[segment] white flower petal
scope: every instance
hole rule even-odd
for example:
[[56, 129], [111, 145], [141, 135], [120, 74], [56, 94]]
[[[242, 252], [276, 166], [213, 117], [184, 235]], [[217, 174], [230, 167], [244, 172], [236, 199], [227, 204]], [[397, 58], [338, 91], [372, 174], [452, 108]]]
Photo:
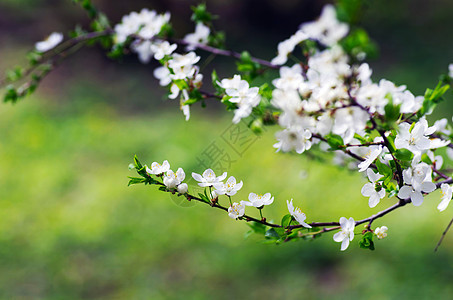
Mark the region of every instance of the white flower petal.
[[341, 247], [341, 251], [343, 251], [347, 249], [349, 245], [350, 241], [349, 239], [345, 238], [342, 242]]
[[201, 182], [203, 181], [202, 176], [200, 174], [192, 172], [192, 176], [196, 181]]
[[448, 206], [451, 200], [451, 198], [449, 199], [445, 199], [441, 201], [437, 207], [438, 210], [440, 211], [444, 211]]
[[408, 199], [410, 196], [413, 190], [412, 187], [408, 186], [403, 186], [398, 193], [398, 197], [402, 199]]
[[348, 219], [344, 218], [346, 217], [341, 217], [339, 221], [340, 225], [342, 228], [346, 228], [348, 223]]
[[436, 189], [436, 185], [435, 184], [431, 182], [426, 181], [421, 184], [421, 190], [426, 193], [428, 193], [432, 192]]
[[415, 191], [411, 194], [411, 199], [414, 206], [420, 206], [423, 202], [424, 198], [421, 192]]
[[369, 206], [370, 208], [374, 208], [380, 201], [380, 198], [378, 194], [376, 193], [372, 195], [371, 196], [369, 199]]
[[370, 197], [374, 192], [375, 194], [375, 189], [373, 184], [371, 183], [367, 183], [362, 187], [361, 192], [361, 194], [366, 197]]
[[333, 240], [336, 242], [342, 242], [346, 237], [342, 231], [338, 232], [333, 235]]

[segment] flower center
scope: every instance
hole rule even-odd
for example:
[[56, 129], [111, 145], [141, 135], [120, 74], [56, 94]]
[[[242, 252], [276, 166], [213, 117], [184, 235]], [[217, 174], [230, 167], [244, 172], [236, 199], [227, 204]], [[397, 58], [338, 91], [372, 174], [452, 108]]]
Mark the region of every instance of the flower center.
[[298, 207], [297, 206], [294, 210], [295, 213], [298, 214], [303, 214], [302, 210]]

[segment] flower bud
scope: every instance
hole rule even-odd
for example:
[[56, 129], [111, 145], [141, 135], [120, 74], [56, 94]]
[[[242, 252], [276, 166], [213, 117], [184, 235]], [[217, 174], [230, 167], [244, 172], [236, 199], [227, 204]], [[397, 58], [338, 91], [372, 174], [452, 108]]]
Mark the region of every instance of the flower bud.
[[177, 186], [177, 190], [180, 194], [184, 194], [188, 192], [188, 185], [185, 183], [183, 183]]

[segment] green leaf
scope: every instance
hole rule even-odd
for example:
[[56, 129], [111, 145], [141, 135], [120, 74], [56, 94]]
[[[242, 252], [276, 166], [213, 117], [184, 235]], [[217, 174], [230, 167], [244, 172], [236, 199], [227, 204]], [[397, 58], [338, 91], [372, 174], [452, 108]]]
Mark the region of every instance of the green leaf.
[[138, 174], [146, 178], [150, 178], [149, 177], [146, 171], [145, 166], [142, 165], [138, 159], [138, 158], [135, 154], [134, 159], [134, 161], [135, 167], [137, 171]]
[[9, 70], [6, 72], [6, 76], [9, 81], [16, 81], [22, 78], [23, 74], [24, 71], [22, 67], [18, 66], [16, 66], [13, 70]]
[[253, 221], [251, 222], [245, 223], [254, 231], [252, 232], [259, 234], [263, 234], [263, 236], [266, 232], [266, 226], [258, 222]]
[[282, 227], [286, 228], [287, 227], [288, 227], [292, 220], [292, 216], [289, 214], [287, 214], [283, 216], [281, 222]]
[[363, 144], [367, 143], [369, 142], [367, 138], [363, 137], [360, 135], [356, 133], [354, 134], [354, 138], [355, 138], [361, 142]]
[[[386, 190], [387, 193], [392, 194], [392, 193], [396, 193], [397, 189], [396, 184], [393, 182], [387, 182], [389, 183], [385, 183], [384, 186]], [[390, 195], [387, 197], [391, 198], [391, 196]]]
[[421, 158], [421, 161], [427, 163], [428, 165], [432, 165], [433, 163], [429, 157], [426, 153], [424, 153]]
[[218, 84], [219, 81], [220, 83], [220, 78], [219, 78], [215, 69], [214, 69], [211, 74], [212, 85], [217, 88], [220, 88]]
[[387, 146], [388, 148], [392, 153], [396, 151], [396, 148], [394, 143], [397, 133], [397, 132], [394, 128], [393, 130], [392, 128], [391, 133], [387, 138], [387, 139], [389, 143]]
[[173, 80], [173, 83], [177, 85], [177, 87], [181, 90], [187, 90], [189, 87], [186, 81], [182, 79], [178, 80]]
[[263, 97], [267, 99], [272, 99], [272, 96], [273, 90], [269, 85], [268, 83], [264, 83], [264, 84], [260, 86], [259, 90], [259, 94]]
[[172, 37], [174, 34], [174, 30], [171, 24], [172, 23], [165, 23], [161, 28], [161, 29], [158, 35], [161, 37]]
[[97, 10], [95, 8], [92, 4], [90, 0], [73, 0], [73, 2], [78, 4], [81, 5], [84, 10], [87, 11], [88, 14], [90, 18], [95, 18], [97, 14]]
[[14, 103], [19, 99], [19, 95], [18, 95], [17, 91], [14, 86], [10, 85], [6, 87], [6, 93], [4, 97], [4, 102], [10, 102]]
[[434, 109], [438, 103], [440, 103], [443, 99], [443, 95], [447, 92], [450, 87], [450, 85], [449, 84], [445, 84], [441, 81], [440, 81], [434, 90], [428, 88], [425, 92], [424, 99], [422, 106], [417, 115], [420, 117], [426, 114], [431, 114]]
[[337, 16], [338, 20], [351, 24], [356, 23], [361, 19], [362, 15], [361, 13], [364, 0], [339, 0], [337, 6]]
[[118, 44], [114, 44], [110, 52], [106, 55], [109, 55], [107, 56], [113, 59], [118, 59], [122, 57], [123, 57], [124, 53], [125, 43], [122, 43]]
[[134, 157], [134, 163], [137, 170], [142, 169], [143, 167], [138, 158], [136, 154]]
[[40, 60], [41, 60], [42, 56], [42, 54], [35, 51], [30, 51], [26, 56], [27, 60], [28, 60], [30, 65], [33, 66], [37, 65]]
[[245, 51], [244, 50], [241, 54], [239, 61], [236, 62], [237, 68], [239, 72], [243, 73], [243, 79], [244, 79], [250, 82], [251, 81], [256, 78], [259, 74], [260, 65], [257, 63], [253, 62], [252, 58], [249, 52]]
[[278, 234], [274, 228], [272, 228], [268, 229], [265, 233], [265, 238], [270, 239], [280, 239], [280, 235]]
[[211, 204], [211, 202], [207, 197], [207, 196], [201, 193], [198, 193], [199, 196], [201, 200], [207, 203]]
[[385, 113], [385, 115], [386, 119], [389, 123], [394, 122], [399, 119], [400, 113], [400, 105], [394, 106], [392, 102], [390, 102], [384, 107]]
[[203, 3], [196, 6], [192, 6], [191, 8], [193, 12], [192, 17], [191, 15], [191, 20], [195, 22], [208, 23], [213, 19], [213, 15], [207, 11], [207, 8], [205, 3]]
[[110, 27], [110, 23], [107, 17], [104, 13], [98, 13], [96, 19], [92, 22], [91, 26], [94, 31], [102, 31], [107, 29]]
[[325, 136], [327, 142], [331, 148], [330, 150], [338, 150], [342, 148], [343, 145], [344, 147], [344, 142], [341, 136], [334, 134], [330, 134]]
[[365, 53], [367, 58], [372, 58], [377, 56], [377, 47], [375, 43], [371, 40], [365, 30], [358, 28], [359, 29], [352, 30], [340, 43], [344, 50], [352, 56], [357, 57], [363, 53]]
[[362, 240], [359, 241], [359, 244], [360, 248], [366, 249], [375, 250], [373, 239], [373, 233], [371, 232], [367, 232], [363, 235]]
[[225, 48], [225, 33], [221, 31], [217, 31], [215, 32], [211, 32], [211, 33], [208, 37], [208, 44], [213, 47], [222, 49]]
[[404, 161], [411, 161], [414, 155], [413, 154], [410, 150], [404, 149], [399, 149], [395, 151], [394, 156], [398, 159]]
[[128, 186], [135, 184], [140, 184], [146, 182], [146, 179], [145, 178], [129, 177], [128, 178], [130, 179], [128, 183]]
[[377, 168], [379, 173], [385, 177], [391, 177], [393, 176], [393, 172], [391, 168], [383, 163], [378, 159], [375, 162]]

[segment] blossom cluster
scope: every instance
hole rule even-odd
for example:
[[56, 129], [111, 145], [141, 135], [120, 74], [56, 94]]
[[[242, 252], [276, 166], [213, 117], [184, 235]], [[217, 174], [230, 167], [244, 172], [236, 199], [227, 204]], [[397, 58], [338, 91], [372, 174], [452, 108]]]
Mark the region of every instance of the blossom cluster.
[[[245, 216], [245, 206], [254, 207], [258, 209], [262, 219], [262, 213], [261, 211], [264, 207], [273, 203], [275, 198], [270, 193], [258, 194], [251, 192], [248, 196], [248, 201], [242, 200], [238, 202], [232, 202], [231, 197], [235, 195], [243, 186], [243, 181], [238, 182], [234, 176], [230, 176], [227, 180], [227, 171], [217, 177], [215, 173], [212, 169], [206, 169], [201, 175], [192, 171], [192, 177], [197, 183], [199, 187], [205, 188], [209, 188], [210, 194], [209, 200], [216, 203], [221, 195], [227, 196], [229, 200], [228, 216], [233, 219], [237, 219]], [[162, 164], [155, 162], [151, 163], [151, 168], [144, 166], [147, 176], [156, 176], [162, 178], [162, 182], [165, 187], [170, 190], [175, 190], [180, 194], [188, 194], [188, 184], [183, 182], [185, 179], [185, 173], [182, 168], [178, 168], [176, 172], [171, 170], [169, 162], [166, 159]], [[305, 222], [306, 216], [299, 207], [294, 207], [293, 202], [293, 198], [291, 201], [287, 201], [287, 205], [289, 213], [299, 224], [306, 228], [311, 228], [311, 226]]]
[[[366, 174], [368, 181], [361, 189], [362, 195], [368, 198], [368, 206], [373, 209], [387, 196], [410, 202], [415, 206], [421, 206], [425, 196], [442, 186], [442, 201], [438, 208], [443, 211], [451, 200], [452, 188], [448, 183], [436, 186], [443, 162], [442, 156], [436, 154], [437, 149], [447, 147], [447, 154], [453, 156], [453, 151], [449, 139], [451, 132], [447, 119], [438, 120], [430, 127], [426, 118], [433, 110], [426, 102], [435, 102], [442, 94], [433, 100], [412, 94], [404, 85], [399, 86], [388, 80], [373, 81], [371, 67], [363, 61], [367, 55], [363, 52], [352, 54], [344, 49], [341, 42], [349, 36], [349, 26], [337, 19], [335, 8], [327, 4], [318, 20], [302, 24], [296, 33], [278, 45], [278, 54], [270, 63], [279, 68], [279, 76], [273, 80], [269, 101], [263, 102], [263, 95], [258, 86], [252, 86], [251, 81], [240, 74], [214, 82], [218, 98], [234, 109], [233, 124], [249, 116], [259, 105], [271, 113], [282, 130], [275, 134], [277, 141], [274, 145], [277, 151], [303, 153], [315, 147], [320, 150], [333, 150], [336, 156], [333, 162], [344, 163], [347, 157], [355, 158], [354, 168]], [[196, 65], [201, 58], [194, 52], [201, 45], [208, 43], [210, 28], [198, 22], [195, 33], [185, 36], [187, 54], [173, 53], [177, 45], [166, 44], [168, 51], [158, 57], [163, 66], [154, 71], [162, 86], [170, 86], [170, 99], [181, 96], [181, 105], [188, 119], [188, 105], [193, 89], [201, 89], [203, 77]], [[213, 171], [209, 169], [202, 174], [192, 173], [193, 177], [201, 186], [215, 189], [209, 194], [214, 198], [224, 194], [230, 198], [244, 185], [231, 176], [224, 184], [226, 173], [216, 177]], [[244, 217], [246, 205], [261, 209], [274, 201], [269, 193], [262, 195], [250, 193], [247, 201], [231, 202], [228, 210], [231, 218]], [[342, 243], [341, 250], [346, 249], [354, 236], [355, 221], [342, 217], [339, 223], [342, 231], [334, 235], [334, 240]], [[306, 215], [294, 207], [291, 199], [287, 204], [290, 215], [304, 227], [310, 227], [305, 221]], [[308, 50], [301, 62], [287, 66], [290, 57], [295, 56], [297, 47]], [[376, 229], [375, 235], [380, 239], [386, 236], [386, 226]], [[180, 178], [183, 172], [178, 176], [171, 172], [170, 177]], [[176, 180], [176, 186], [181, 183]]]
[[[366, 197], [370, 208], [377, 207], [388, 198], [396, 198], [398, 207], [411, 202], [415, 207], [422, 205], [427, 195], [441, 189], [441, 201], [437, 207], [440, 212], [446, 210], [452, 198], [453, 192], [451, 170], [446, 165], [444, 157], [453, 158], [453, 131], [448, 119], [437, 120], [429, 125], [428, 119], [453, 81], [453, 64], [448, 65], [448, 72], [435, 89], [427, 89], [424, 95], [415, 95], [403, 85], [398, 85], [387, 79], [372, 80], [373, 71], [365, 61], [368, 53], [359, 45], [352, 51], [348, 45], [355, 29], [338, 19], [334, 5], [326, 5], [317, 20], [302, 24], [292, 36], [278, 44], [276, 56], [269, 62], [232, 51], [214, 48], [214, 31], [209, 17], [195, 18], [195, 30], [180, 39], [169, 38], [170, 12], [160, 14], [153, 10], [145, 9], [125, 15], [119, 23], [104, 32], [111, 37], [113, 49], [128, 49], [137, 54], [140, 62], [147, 63], [154, 59], [162, 65], [153, 71], [161, 86], [167, 87], [169, 99], [179, 99], [179, 105], [186, 119], [190, 119], [190, 105], [208, 98], [215, 98], [235, 113], [232, 122], [236, 124], [247, 117], [251, 127], [278, 124], [281, 129], [275, 134], [276, 142], [273, 146], [279, 152], [329, 151], [334, 153], [333, 163], [346, 165], [366, 176], [367, 182], [361, 187], [361, 194]], [[244, 185], [233, 176], [227, 177], [227, 173], [218, 176], [209, 168], [201, 174], [192, 173], [192, 178], [209, 193], [208, 202], [214, 205], [223, 196], [229, 199], [228, 214], [233, 219], [255, 220], [246, 215], [246, 207], [257, 207], [261, 218], [256, 220], [265, 226], [271, 225], [262, 217], [262, 209], [275, 201], [270, 193], [259, 194], [249, 193], [248, 200], [232, 201], [231, 197], [236, 197]], [[287, 200], [288, 218], [284, 218], [281, 225], [272, 224], [272, 228], [286, 228], [288, 232], [269, 232], [287, 238], [295, 227], [290, 225], [293, 220], [303, 227], [308, 229], [317, 224], [330, 224], [332, 230], [341, 229], [333, 237], [334, 241], [341, 242], [341, 250], [347, 249], [354, 236], [356, 224], [368, 223], [364, 235], [363, 246], [372, 249], [371, 232], [379, 239], [386, 237], [388, 228], [383, 226], [372, 231], [370, 227], [373, 217], [360, 221], [341, 217], [339, 222], [306, 224], [306, 216], [291, 200]], [[148, 182], [152, 178], [166, 190], [188, 196], [189, 188], [184, 170], [180, 167], [173, 172], [167, 160], [160, 164], [156, 162], [144, 167], [143, 179], [134, 178], [134, 183]], [[211, 80], [215, 92], [203, 91], [203, 76], [198, 65], [201, 60], [199, 49], [216, 54], [230, 56], [238, 60], [238, 73], [220, 79], [214, 71]], [[58, 51], [71, 43], [63, 43], [63, 34], [54, 32], [46, 40], [36, 43], [34, 52], [44, 56], [51, 55], [61, 55]], [[269, 83], [259, 85], [253, 80], [266, 72], [266, 68], [278, 70], [278, 76]], [[98, 31], [93, 37], [103, 36]]]
[[189, 98], [189, 91], [194, 88], [201, 88], [203, 77], [196, 64], [201, 58], [192, 51], [196, 45], [207, 44], [210, 32], [210, 28], [199, 22], [196, 25], [195, 32], [186, 35], [183, 41], [187, 44], [186, 50], [190, 52], [176, 53], [177, 45], [162, 38], [160, 34], [165, 25], [169, 24], [170, 17], [170, 13], [158, 14], [153, 10], [144, 9], [138, 13], [133, 12], [128, 15], [124, 16], [121, 22], [115, 26], [116, 43], [125, 43], [129, 37], [133, 39], [130, 46], [131, 50], [137, 53], [141, 62], [147, 63], [153, 58], [161, 63], [162, 67], [155, 69], [154, 76], [158, 79], [161, 86], [169, 86], [170, 91], [169, 98], [174, 99], [180, 96], [180, 106], [187, 120], [190, 118], [189, 104], [185, 103]]
[[250, 87], [248, 81], [241, 79], [241, 75], [234, 75], [234, 77], [230, 79], [224, 79], [220, 82], [216, 83], [224, 90], [228, 98], [228, 101], [237, 105], [237, 109], [235, 109], [234, 114], [233, 123], [237, 124], [241, 119], [249, 116], [252, 112], [252, 108], [257, 106], [261, 100], [258, 87]]

